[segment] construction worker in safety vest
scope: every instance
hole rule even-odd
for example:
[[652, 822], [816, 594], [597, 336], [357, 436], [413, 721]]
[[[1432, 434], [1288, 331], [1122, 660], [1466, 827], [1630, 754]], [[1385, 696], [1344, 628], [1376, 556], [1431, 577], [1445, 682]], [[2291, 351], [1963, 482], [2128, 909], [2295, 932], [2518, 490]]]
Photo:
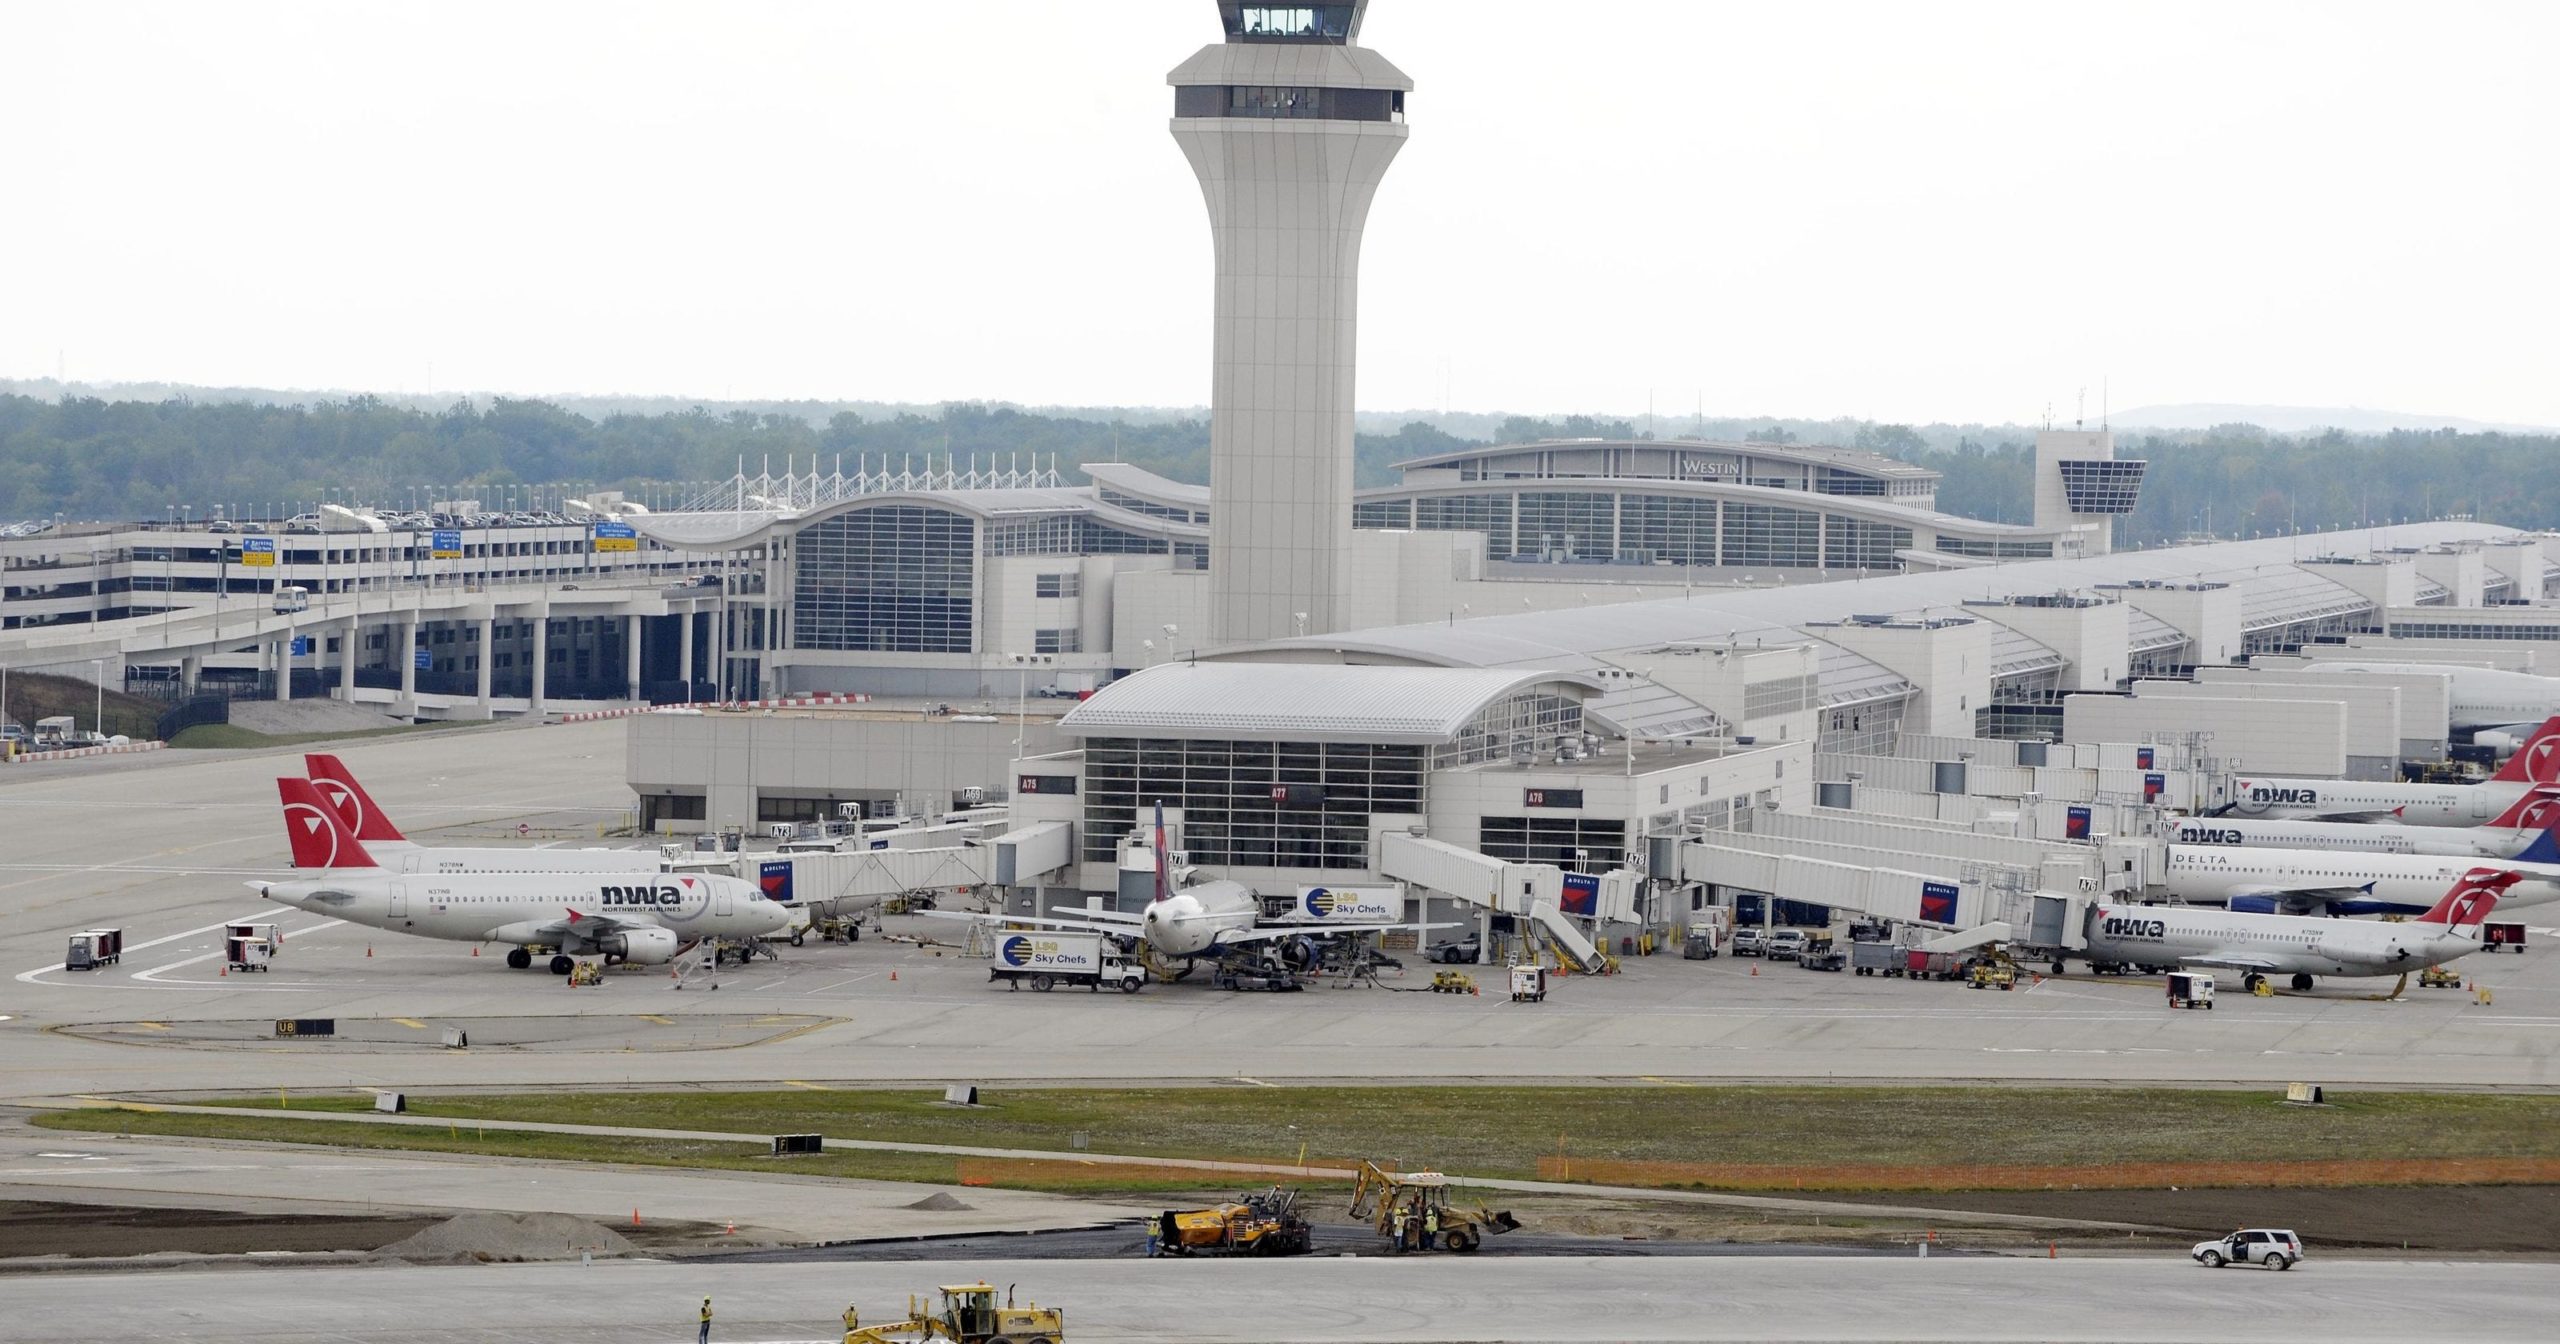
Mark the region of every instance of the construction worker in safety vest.
[[1393, 1246], [1395, 1251], [1401, 1252], [1407, 1249], [1408, 1232], [1408, 1215], [1404, 1209], [1400, 1207], [1395, 1212], [1393, 1218]]
[[860, 1328], [857, 1306], [849, 1304], [842, 1314], [842, 1318], [844, 1329], [848, 1337]]
[[1429, 1250], [1436, 1248], [1436, 1241], [1439, 1231], [1439, 1217], [1437, 1208], [1427, 1210], [1424, 1216], [1422, 1249]]
[[706, 1295], [699, 1310], [697, 1344], [709, 1344], [711, 1325], [713, 1314], [711, 1298]]

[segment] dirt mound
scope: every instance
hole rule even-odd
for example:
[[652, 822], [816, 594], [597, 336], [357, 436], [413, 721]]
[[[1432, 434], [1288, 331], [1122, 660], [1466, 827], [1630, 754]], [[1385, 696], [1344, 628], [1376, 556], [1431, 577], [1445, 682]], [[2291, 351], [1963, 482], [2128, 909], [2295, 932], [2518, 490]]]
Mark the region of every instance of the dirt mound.
[[955, 1198], [947, 1192], [939, 1192], [903, 1206], [907, 1210], [937, 1211], [972, 1211], [975, 1207]]
[[527, 1213], [476, 1212], [457, 1215], [380, 1249], [380, 1256], [416, 1262], [473, 1261], [531, 1261], [569, 1259], [586, 1252], [614, 1256], [634, 1250], [632, 1243], [614, 1231], [592, 1221], [557, 1213]]

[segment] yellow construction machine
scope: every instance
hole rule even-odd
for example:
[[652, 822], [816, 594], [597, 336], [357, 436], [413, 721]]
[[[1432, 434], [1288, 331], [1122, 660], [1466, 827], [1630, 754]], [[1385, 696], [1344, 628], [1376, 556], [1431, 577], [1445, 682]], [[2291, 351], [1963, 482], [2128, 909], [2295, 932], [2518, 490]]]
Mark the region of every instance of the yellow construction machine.
[[1481, 1205], [1456, 1205], [1451, 1202], [1449, 1178], [1438, 1172], [1394, 1173], [1366, 1160], [1360, 1166], [1350, 1210], [1351, 1216], [1369, 1221], [1380, 1235], [1389, 1238], [1393, 1252], [1443, 1249], [1462, 1253], [1476, 1251], [1486, 1237], [1517, 1229], [1521, 1224], [1508, 1211], [1493, 1211]]
[[1308, 1253], [1313, 1241], [1307, 1220], [1295, 1210], [1299, 1192], [1274, 1186], [1265, 1192], [1200, 1210], [1167, 1210], [1159, 1215], [1156, 1233], [1157, 1254], [1170, 1255], [1214, 1254], [1279, 1256]]
[[919, 1298], [909, 1297], [907, 1319], [873, 1327], [856, 1327], [849, 1311], [843, 1344], [918, 1344], [922, 1341], [940, 1340], [963, 1344], [1056, 1344], [1063, 1339], [1063, 1310], [1032, 1305], [1015, 1308], [1008, 1288], [1003, 1305], [997, 1304], [997, 1290], [986, 1282], [939, 1287], [942, 1303], [940, 1312], [927, 1315]]

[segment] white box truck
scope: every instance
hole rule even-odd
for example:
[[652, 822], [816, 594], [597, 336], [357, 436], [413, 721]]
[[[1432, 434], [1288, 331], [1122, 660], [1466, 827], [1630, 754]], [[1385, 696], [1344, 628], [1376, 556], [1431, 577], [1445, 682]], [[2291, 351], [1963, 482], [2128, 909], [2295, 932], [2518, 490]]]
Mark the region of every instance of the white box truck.
[[1113, 986], [1125, 993], [1136, 993], [1146, 982], [1148, 973], [1135, 957], [1120, 950], [1117, 942], [1097, 933], [1005, 930], [995, 934], [990, 971], [990, 981], [1003, 981], [1016, 991], [1026, 983], [1036, 990], [1049, 991], [1061, 984], [1078, 985], [1094, 990]]

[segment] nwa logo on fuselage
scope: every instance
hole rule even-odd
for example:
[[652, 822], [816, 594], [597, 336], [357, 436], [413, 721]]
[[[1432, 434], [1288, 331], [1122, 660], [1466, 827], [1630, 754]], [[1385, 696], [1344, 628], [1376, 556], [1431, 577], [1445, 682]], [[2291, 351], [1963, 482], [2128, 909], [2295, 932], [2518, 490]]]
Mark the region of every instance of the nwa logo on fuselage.
[[2160, 919], [2108, 914], [2101, 920], [2101, 931], [2107, 937], [2158, 940], [2165, 938], [2165, 921]]
[[2245, 832], [2234, 828], [2191, 825], [2180, 825], [2176, 837], [2178, 843], [2240, 846], [2247, 843]]
[[2318, 790], [2311, 788], [2284, 786], [2249, 785], [2246, 790], [2245, 801], [2257, 805], [2317, 805], [2319, 801]]
[[606, 907], [621, 907], [672, 908], [682, 905], [685, 892], [673, 885], [651, 886], [607, 885], [599, 888], [600, 903]]

